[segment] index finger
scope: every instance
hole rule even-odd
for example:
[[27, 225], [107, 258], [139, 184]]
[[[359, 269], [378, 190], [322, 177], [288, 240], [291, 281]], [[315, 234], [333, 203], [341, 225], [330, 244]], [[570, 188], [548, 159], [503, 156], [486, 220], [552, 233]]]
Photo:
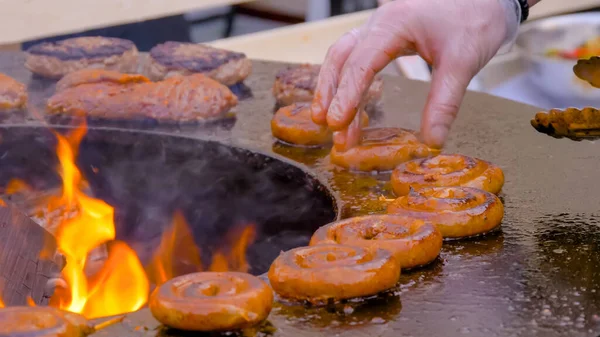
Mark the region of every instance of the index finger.
[[340, 82], [327, 114], [327, 123], [332, 130], [340, 130], [345, 128], [350, 124], [356, 113], [365, 93], [371, 84], [376, 74], [406, 50], [411, 50], [413, 44], [406, 37], [402, 23], [396, 21], [392, 27], [388, 21], [392, 18], [381, 17], [378, 21], [374, 22], [364, 36], [352, 51], [345, 64], [340, 77]]
[[339, 76], [348, 57], [357, 43], [359, 34], [359, 29], [354, 29], [345, 34], [335, 43], [328, 49], [325, 59], [320, 69], [318, 81], [315, 90], [315, 95], [311, 106], [312, 118], [314, 122], [321, 125], [325, 125], [328, 108], [337, 90], [339, 80]]

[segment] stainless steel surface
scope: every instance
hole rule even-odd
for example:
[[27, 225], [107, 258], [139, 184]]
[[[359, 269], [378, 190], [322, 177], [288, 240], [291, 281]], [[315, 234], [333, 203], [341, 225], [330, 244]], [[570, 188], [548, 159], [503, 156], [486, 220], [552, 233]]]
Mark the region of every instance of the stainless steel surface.
[[587, 83], [577, 78], [574, 74], [572, 69], [577, 61], [545, 56], [546, 51], [551, 48], [564, 49], [574, 48], [591, 38], [600, 36], [600, 13], [581, 13], [579, 14], [564, 15], [530, 22], [523, 25], [516, 43], [516, 47], [528, 72], [528, 77], [532, 84], [536, 86], [547, 95], [564, 99], [581, 100], [590, 105], [600, 102], [600, 90], [592, 87]]

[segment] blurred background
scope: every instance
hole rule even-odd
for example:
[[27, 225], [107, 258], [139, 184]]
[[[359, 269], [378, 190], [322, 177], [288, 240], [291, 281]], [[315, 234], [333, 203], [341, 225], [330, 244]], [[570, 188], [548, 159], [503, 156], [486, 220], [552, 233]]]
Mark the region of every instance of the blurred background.
[[[154, 45], [170, 40], [203, 43], [246, 53], [250, 58], [292, 62], [320, 63], [329, 45], [345, 32], [363, 23], [378, 5], [378, 0], [174, 0], [37, 0], [19, 1], [1, 0], [3, 11], [0, 15], [0, 50], [21, 50], [41, 41], [58, 40], [73, 36], [96, 35], [119, 37], [134, 41], [141, 51], [147, 51]], [[471, 83], [470, 89], [484, 92], [544, 108], [561, 108], [572, 106], [600, 105], [600, 91], [576, 79], [571, 69], [578, 59], [600, 54], [600, 11], [600, 0], [545, 0], [532, 9], [529, 22], [521, 27], [519, 39], [511, 52], [496, 57]], [[406, 57], [399, 60], [383, 71], [427, 82], [431, 78], [428, 66], [419, 57]]]

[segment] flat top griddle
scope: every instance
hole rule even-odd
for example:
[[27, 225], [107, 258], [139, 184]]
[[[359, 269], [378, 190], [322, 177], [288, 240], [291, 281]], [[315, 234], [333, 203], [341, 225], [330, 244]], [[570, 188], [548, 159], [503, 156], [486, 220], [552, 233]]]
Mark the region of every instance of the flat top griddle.
[[[502, 167], [507, 179], [501, 196], [505, 204], [505, 217], [501, 230], [481, 238], [445, 243], [439, 261], [424, 269], [403, 274], [398, 296], [383, 297], [356, 308], [354, 315], [343, 315], [343, 309], [320, 310], [276, 305], [270, 318], [275, 336], [504, 336], [596, 336], [600, 333], [600, 146], [593, 142], [555, 139], [536, 132], [529, 123], [537, 108], [478, 93], [468, 93], [445, 151], [455, 152], [488, 160]], [[340, 201], [341, 217], [381, 212], [384, 206], [376, 198], [381, 195], [391, 197], [387, 176], [351, 175], [328, 165], [327, 151], [294, 149], [273, 143], [269, 123], [275, 106], [271, 91], [275, 73], [286, 64], [255, 61], [253, 74], [246, 83], [252, 91], [253, 98], [242, 100], [235, 110], [237, 118], [233, 127], [210, 126], [124, 126], [218, 141], [284, 157], [303, 163], [329, 185]], [[385, 77], [384, 115], [374, 119], [373, 125], [418, 128], [419, 116], [427, 94], [428, 84], [399, 78]], [[34, 79], [23, 66], [23, 55], [19, 53], [0, 53], [0, 71], [28, 84], [32, 103], [27, 114], [4, 117], [4, 124], [40, 124], [36, 116], [43, 112], [43, 102], [53, 91], [53, 82]], [[159, 328], [147, 309], [129, 315], [123, 323], [97, 333], [98, 336], [176, 336], [181, 334]]]

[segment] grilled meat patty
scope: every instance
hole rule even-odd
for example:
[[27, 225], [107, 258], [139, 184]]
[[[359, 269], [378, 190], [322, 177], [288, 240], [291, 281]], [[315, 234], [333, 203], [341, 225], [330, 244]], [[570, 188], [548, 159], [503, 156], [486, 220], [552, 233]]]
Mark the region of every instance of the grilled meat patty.
[[177, 75], [188, 75], [196, 73], [201, 73], [227, 86], [231, 86], [243, 81], [250, 75], [252, 67], [251, 61], [244, 54], [211, 47], [206, 45], [190, 43], [186, 43], [170, 41], [156, 46], [150, 50], [150, 57], [146, 66], [146, 75], [153, 80], [158, 80]]
[[55, 42], [47, 42], [38, 44], [31, 47], [26, 51], [26, 59], [25, 66], [34, 73], [41, 76], [51, 78], [60, 78], [67, 74], [81, 69], [94, 68], [112, 70], [127, 73], [137, 72], [138, 62], [138, 51], [133, 42], [124, 39], [103, 37], [77, 37]]
[[174, 77], [158, 82], [131, 83], [125, 84], [110, 81], [82, 84], [59, 91], [47, 101], [47, 110], [49, 114], [82, 115], [105, 119], [126, 120], [147, 118], [164, 122], [192, 122], [223, 117], [231, 108], [237, 104], [237, 98], [227, 87], [201, 74]]
[[[274, 85], [272, 90], [277, 102], [277, 106], [286, 106], [294, 103], [307, 102], [312, 101], [317, 84], [320, 69], [320, 65], [304, 64], [288, 67], [278, 72], [276, 76]], [[381, 99], [383, 88], [383, 82], [381, 78], [376, 78], [369, 89], [366, 98], [367, 102], [367, 106], [377, 103]]]
[[104, 82], [111, 82], [117, 84], [129, 84], [149, 82], [151, 81], [143, 75], [135, 74], [125, 74], [114, 71], [101, 69], [83, 69], [67, 74], [56, 83], [56, 92], [60, 91], [83, 84], [99, 83]]
[[0, 110], [6, 110], [23, 108], [26, 104], [27, 100], [27, 90], [25, 85], [19, 82], [11, 77], [4, 74], [0, 73]]

